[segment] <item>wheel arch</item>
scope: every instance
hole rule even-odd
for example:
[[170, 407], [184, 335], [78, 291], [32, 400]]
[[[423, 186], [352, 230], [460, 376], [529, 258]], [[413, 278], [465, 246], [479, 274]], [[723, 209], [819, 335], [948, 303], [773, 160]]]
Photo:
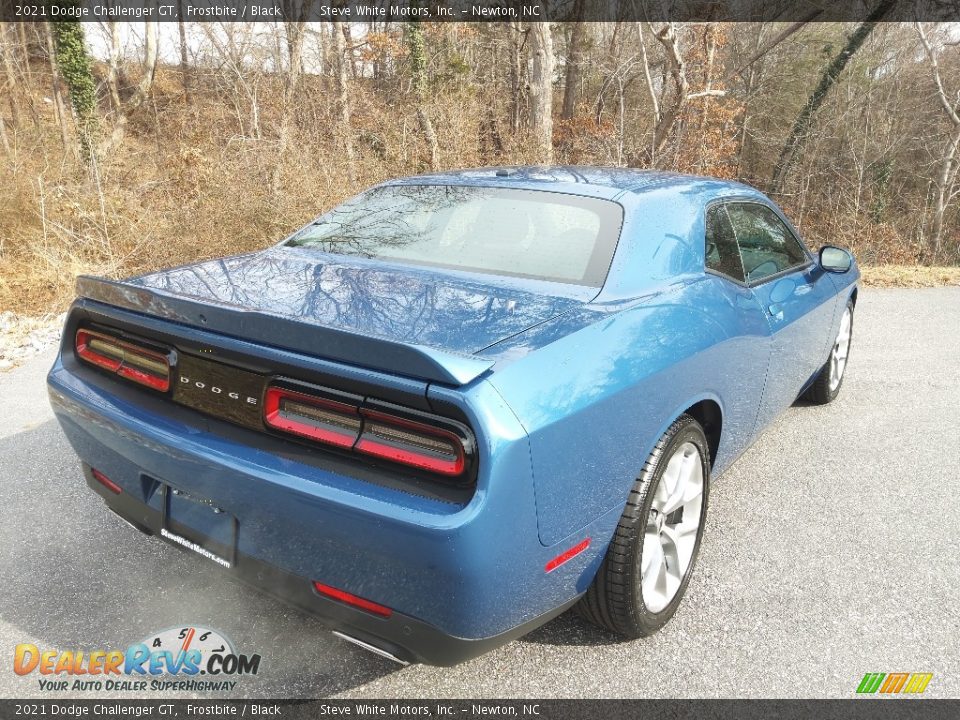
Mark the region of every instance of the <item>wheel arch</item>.
[[675, 421], [685, 414], [690, 416], [700, 424], [708, 441], [708, 449], [710, 453], [710, 465], [712, 470], [716, 462], [720, 449], [723, 424], [723, 406], [719, 398], [712, 395], [703, 395], [689, 399], [675, 409], [666, 420], [661, 427], [647, 450], [647, 457], [659, 440]]
[[686, 414], [694, 418], [701, 426], [707, 439], [710, 456], [711, 469], [716, 462], [722, 434], [723, 418], [722, 408], [718, 402], [711, 398], [705, 398], [686, 408], [680, 415]]

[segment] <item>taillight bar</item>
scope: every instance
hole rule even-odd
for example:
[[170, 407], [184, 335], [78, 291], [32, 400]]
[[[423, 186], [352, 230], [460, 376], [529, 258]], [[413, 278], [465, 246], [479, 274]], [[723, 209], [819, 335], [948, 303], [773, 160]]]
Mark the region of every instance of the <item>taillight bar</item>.
[[360, 406], [363, 398], [357, 398], [355, 405], [272, 384], [266, 389], [263, 420], [268, 427], [317, 442], [359, 454], [386, 460], [450, 478], [459, 478], [467, 472], [474, 450], [474, 443], [466, 428], [448, 419], [417, 413], [414, 420], [412, 411], [397, 407], [397, 414]]
[[465, 452], [462, 439], [452, 432], [426, 424], [412, 421], [379, 412], [362, 409], [361, 414], [365, 419], [363, 432], [354, 448], [360, 453], [397, 462], [448, 476], [462, 475], [466, 464]]
[[165, 393], [170, 388], [170, 361], [167, 356], [132, 343], [101, 332], [80, 328], [75, 335], [75, 350], [78, 357], [91, 364], [147, 387]]
[[264, 419], [267, 425], [277, 429], [341, 448], [352, 448], [361, 430], [361, 420], [357, 408], [338, 402], [293, 391], [276, 386], [269, 386], [266, 392], [264, 407]]

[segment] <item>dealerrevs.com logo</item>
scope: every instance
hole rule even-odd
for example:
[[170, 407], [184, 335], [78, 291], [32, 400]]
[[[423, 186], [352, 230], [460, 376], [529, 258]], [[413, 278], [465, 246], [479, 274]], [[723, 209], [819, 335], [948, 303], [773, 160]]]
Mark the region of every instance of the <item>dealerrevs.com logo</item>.
[[14, 652], [14, 672], [19, 676], [36, 677], [40, 690], [54, 692], [93, 691], [182, 691], [201, 692], [232, 691], [239, 682], [234, 677], [258, 674], [261, 658], [260, 654], [238, 654], [228, 639], [219, 632], [196, 626], [169, 629], [149, 636], [141, 642], [135, 643], [123, 650], [65, 650], [41, 649], [34, 644], [24, 643], [17, 645]]

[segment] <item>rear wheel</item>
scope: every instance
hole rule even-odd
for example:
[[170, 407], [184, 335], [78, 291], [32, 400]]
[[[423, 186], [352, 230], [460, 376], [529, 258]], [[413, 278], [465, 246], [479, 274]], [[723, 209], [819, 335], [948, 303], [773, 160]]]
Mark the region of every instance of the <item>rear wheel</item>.
[[709, 494], [709, 451], [702, 428], [693, 418], [684, 415], [672, 424], [654, 448], [632, 490], [604, 560], [592, 585], [578, 606], [580, 614], [595, 624], [630, 638], [649, 636], [660, 629], [675, 613], [683, 597], [698, 556]]
[[816, 404], [826, 404], [834, 400], [839, 393], [843, 380], [852, 341], [852, 321], [854, 305], [851, 299], [847, 304], [842, 317], [839, 330], [827, 362], [820, 371], [813, 383], [803, 394], [800, 398]]

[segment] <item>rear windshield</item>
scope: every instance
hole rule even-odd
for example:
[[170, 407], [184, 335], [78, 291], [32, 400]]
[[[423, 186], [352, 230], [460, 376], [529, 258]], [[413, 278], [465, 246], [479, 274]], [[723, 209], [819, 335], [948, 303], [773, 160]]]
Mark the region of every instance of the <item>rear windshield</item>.
[[368, 191], [335, 208], [289, 240], [287, 245], [315, 247], [326, 252], [503, 275], [525, 277], [598, 287], [603, 285], [619, 235], [623, 212], [621, 206], [611, 201], [550, 192], [467, 186], [386, 186]]

